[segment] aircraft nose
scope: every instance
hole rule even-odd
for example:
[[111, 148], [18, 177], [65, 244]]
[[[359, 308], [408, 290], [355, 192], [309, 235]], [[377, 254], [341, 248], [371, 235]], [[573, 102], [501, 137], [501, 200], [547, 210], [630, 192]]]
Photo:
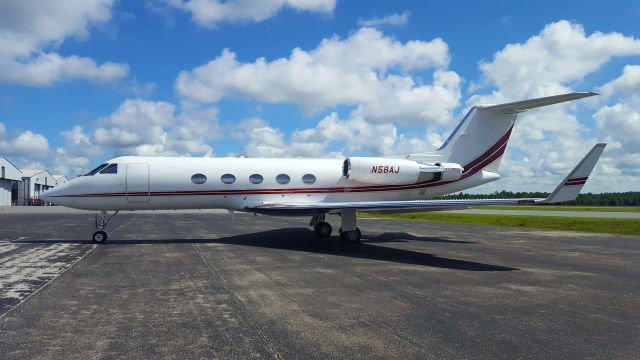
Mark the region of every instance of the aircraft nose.
[[45, 201], [54, 203], [55, 201], [55, 197], [60, 191], [55, 188], [53, 188], [46, 191], [40, 195], [40, 198]]
[[62, 197], [68, 194], [68, 190], [69, 184], [67, 183], [55, 187], [48, 190], [44, 192], [40, 195], [40, 199], [58, 205], [62, 205]]

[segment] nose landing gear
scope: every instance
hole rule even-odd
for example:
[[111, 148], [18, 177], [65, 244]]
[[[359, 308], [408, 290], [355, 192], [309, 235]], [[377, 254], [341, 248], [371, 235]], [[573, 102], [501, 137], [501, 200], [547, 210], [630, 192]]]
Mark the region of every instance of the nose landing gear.
[[108, 238], [108, 235], [106, 231], [104, 231], [113, 219], [119, 212], [119, 210], [114, 212], [110, 217], [105, 210], [104, 210], [97, 214], [96, 215], [95, 222], [96, 232], [94, 232], [92, 238], [95, 243], [100, 244], [106, 242]]

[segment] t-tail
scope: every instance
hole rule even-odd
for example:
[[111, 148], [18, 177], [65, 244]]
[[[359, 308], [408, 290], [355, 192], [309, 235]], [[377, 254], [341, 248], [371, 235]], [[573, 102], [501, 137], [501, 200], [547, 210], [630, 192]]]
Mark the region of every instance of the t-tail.
[[597, 95], [593, 92], [577, 92], [566, 94], [546, 97], [495, 105], [474, 106], [467, 114], [444, 143], [436, 152], [443, 161], [460, 164], [469, 175], [484, 169], [493, 172], [497, 172], [501, 160], [504, 153], [514, 125], [517, 115], [529, 109], [560, 103]]

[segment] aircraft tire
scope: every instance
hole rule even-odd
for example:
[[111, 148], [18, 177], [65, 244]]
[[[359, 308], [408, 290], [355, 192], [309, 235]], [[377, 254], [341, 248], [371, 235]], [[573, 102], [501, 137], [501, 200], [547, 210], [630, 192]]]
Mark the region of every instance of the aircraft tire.
[[107, 241], [108, 237], [107, 233], [104, 231], [97, 231], [93, 234], [92, 238], [94, 242], [95, 243], [99, 244], [103, 243]]
[[361, 232], [359, 228], [356, 228], [356, 230], [341, 232], [340, 233], [340, 237], [343, 242], [348, 243], [355, 243], [353, 244], [361, 243]]
[[332, 228], [330, 224], [327, 222], [321, 222], [317, 224], [316, 224], [314, 228], [315, 233], [317, 237], [330, 237], [332, 232]]

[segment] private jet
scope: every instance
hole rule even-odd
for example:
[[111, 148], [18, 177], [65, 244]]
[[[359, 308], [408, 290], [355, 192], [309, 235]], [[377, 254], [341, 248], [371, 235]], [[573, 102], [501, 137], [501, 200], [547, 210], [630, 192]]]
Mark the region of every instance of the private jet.
[[310, 216], [310, 225], [318, 237], [330, 237], [333, 230], [326, 218], [329, 214], [342, 217], [339, 232], [342, 242], [360, 243], [361, 232], [357, 225], [356, 210], [387, 212], [435, 211], [476, 205], [521, 204], [548, 204], [574, 200], [590, 175], [606, 144], [597, 143], [547, 198], [466, 200], [440, 200], [442, 196], [479, 186], [500, 179], [498, 169], [518, 114], [536, 108], [597, 95], [591, 91], [559, 95], [495, 105], [473, 106], [438, 150], [431, 153], [420, 153], [389, 157], [352, 157], [336, 159], [308, 158], [239, 158], [122, 156], [108, 160], [85, 175], [50, 190], [41, 196], [45, 201], [72, 208], [97, 210], [93, 239], [94, 243], [104, 243], [108, 237], [106, 229], [119, 211], [177, 209], [227, 209], [231, 215], [235, 211], [278, 216]]

